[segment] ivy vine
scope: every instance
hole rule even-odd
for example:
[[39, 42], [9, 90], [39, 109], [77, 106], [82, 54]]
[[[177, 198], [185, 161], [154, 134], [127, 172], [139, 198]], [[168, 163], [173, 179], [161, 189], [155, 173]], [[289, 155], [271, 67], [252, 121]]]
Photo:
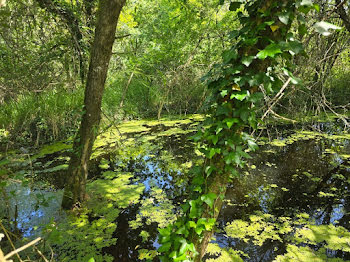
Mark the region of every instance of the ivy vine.
[[[258, 147], [253, 138], [243, 131], [248, 127], [256, 130], [258, 121], [256, 115], [256, 108], [263, 99], [262, 89], [269, 95], [282, 87], [283, 83], [279, 76], [282, 73], [290, 77], [293, 84], [299, 84], [300, 80], [293, 76], [292, 58], [296, 55], [305, 54], [302, 43], [297, 40], [296, 34], [303, 35], [307, 33], [306, 16], [310, 10], [318, 11], [319, 7], [310, 0], [283, 0], [279, 1], [265, 0], [237, 1], [226, 3], [222, 0], [219, 4], [229, 4], [229, 10], [236, 13], [241, 25], [241, 29], [232, 31], [229, 36], [234, 44], [222, 54], [222, 63], [215, 65], [205, 78], [212, 93], [211, 109], [204, 123], [205, 128], [201, 129], [193, 138], [200, 146], [200, 150], [205, 156], [204, 165], [192, 167], [194, 178], [191, 185], [192, 197], [182, 207], [184, 214], [173, 224], [159, 230], [159, 241], [161, 245], [158, 251], [161, 255], [161, 261], [200, 261], [203, 251], [198, 248], [204, 241], [210, 241], [211, 233], [214, 229], [226, 190], [226, 186], [230, 178], [238, 176], [237, 168], [242, 168], [250, 157], [249, 152], [255, 151]], [[298, 29], [292, 32], [291, 26]]]

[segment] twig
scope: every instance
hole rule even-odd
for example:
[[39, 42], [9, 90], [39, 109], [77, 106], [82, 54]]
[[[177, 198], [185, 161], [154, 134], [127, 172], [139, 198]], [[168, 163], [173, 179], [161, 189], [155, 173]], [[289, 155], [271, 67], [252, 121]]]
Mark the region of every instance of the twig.
[[121, 110], [122, 108], [124, 103], [125, 97], [126, 99], [127, 92], [131, 82], [134, 75], [134, 72], [132, 72], [125, 88], [123, 94], [119, 107]]
[[49, 262], [39, 249], [34, 246], [34, 248], [37, 252], [42, 258], [45, 262]]
[[42, 239], [40, 237], [36, 239], [21, 247], [17, 249], [16, 249], [5, 256], [5, 259], [7, 259], [16, 254], [24, 250], [33, 245], [34, 245]]
[[282, 87], [280, 90], [272, 100], [273, 101], [274, 101], [268, 108], [266, 112], [264, 114], [261, 119], [262, 120], [267, 116], [269, 112], [273, 112], [272, 109], [278, 101], [282, 98], [283, 94], [284, 89], [285, 90], [292, 79], [290, 77]]
[[[1, 222], [0, 221], [0, 226], [4, 232], [6, 236], [10, 243], [11, 246], [15, 251], [16, 249], [10, 237], [9, 236], [8, 232], [7, 231]], [[19, 254], [16, 253], [16, 255], [19, 260], [19, 261], [23, 262], [22, 261], [20, 257]], [[8, 256], [5, 256], [5, 262], [7, 257]]]
[[[101, 110], [102, 114], [112, 123], [105, 129], [106, 131], [109, 127], [114, 126], [118, 132], [121, 137], [122, 137], [122, 134], [119, 129], [117, 125], [115, 124], [116, 120], [113, 116], [113, 121], [111, 121], [111, 120], [103, 110]], [[123, 144], [122, 138], [121, 140], [119, 141]]]
[[278, 118], [280, 118], [287, 121], [292, 121], [290, 122], [295, 123], [298, 121], [284, 117], [276, 113], [271, 109], [270, 112], [275, 116]]

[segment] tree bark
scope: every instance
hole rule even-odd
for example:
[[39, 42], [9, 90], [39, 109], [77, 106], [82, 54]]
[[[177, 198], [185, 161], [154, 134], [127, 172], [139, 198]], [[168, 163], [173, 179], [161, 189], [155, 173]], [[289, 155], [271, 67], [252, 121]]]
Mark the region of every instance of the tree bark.
[[116, 27], [121, 10], [126, 0], [100, 0], [99, 5], [98, 18], [95, 31], [95, 38], [92, 46], [90, 64], [85, 92], [84, 105], [84, 110], [80, 127], [74, 141], [73, 150], [68, 170], [68, 183], [65, 189], [62, 205], [63, 208], [68, 209], [72, 208], [75, 204], [83, 202], [86, 198], [86, 183], [88, 175], [88, 165], [91, 154], [92, 148], [98, 129], [101, 116], [101, 107], [102, 97], [110, 59], [112, 52], [112, 48], [115, 38]]
[[347, 2], [347, 0], [342, 0], [344, 1], [338, 0], [336, 0], [337, 9], [336, 11], [342, 20], [344, 25], [348, 32], [350, 32], [350, 17], [346, 11], [345, 7], [344, 9], [344, 4], [348, 3]]

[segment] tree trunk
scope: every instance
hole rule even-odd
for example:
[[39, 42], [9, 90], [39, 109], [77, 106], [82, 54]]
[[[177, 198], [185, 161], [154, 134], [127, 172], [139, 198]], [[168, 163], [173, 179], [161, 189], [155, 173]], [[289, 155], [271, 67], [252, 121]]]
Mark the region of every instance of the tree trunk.
[[[208, 192], [214, 193], [218, 196], [226, 194], [228, 182], [229, 182], [229, 176], [216, 175], [210, 183], [209, 187], [208, 188]], [[205, 231], [202, 239], [195, 238], [194, 245], [195, 243], [196, 251], [200, 254], [195, 258], [195, 262], [200, 262], [203, 256], [205, 255], [208, 244], [209, 244], [214, 233], [214, 229], [210, 231]], [[219, 197], [215, 200], [214, 207], [214, 216], [217, 220], [223, 204], [223, 199]], [[209, 209], [207, 209], [204, 213], [202, 217], [207, 218], [212, 218], [213, 216], [209, 211]]]
[[[249, 55], [253, 56], [257, 54], [259, 50], [263, 50], [269, 43], [263, 39], [266, 38], [276, 41], [281, 40], [281, 30], [288, 31], [290, 25], [285, 25], [277, 19], [273, 19], [273, 14], [271, 14], [271, 17], [266, 17], [266, 21], [272, 20], [278, 20], [274, 23], [279, 26], [279, 30], [268, 29], [263, 31], [260, 31], [259, 40], [254, 46], [245, 46], [241, 47], [237, 50], [240, 55]], [[213, 172], [212, 177], [208, 183], [208, 188], [207, 192], [214, 193], [218, 196], [225, 195], [230, 178], [230, 174], [226, 174], [223, 172]], [[200, 262], [205, 254], [207, 247], [210, 242], [214, 232], [214, 230], [210, 231], [205, 231], [202, 239], [199, 239], [198, 235], [194, 235], [194, 242], [196, 251], [200, 254], [195, 257], [195, 262]], [[253, 23], [256, 27], [265, 22], [256, 14], [261, 10], [267, 9], [272, 6], [273, 0], [267, 0], [265, 1], [257, 1], [254, 13], [250, 13], [249, 15], [251, 19], [255, 19]], [[255, 60], [249, 67], [254, 73], [265, 72], [270, 65], [271, 67], [271, 59], [266, 59], [264, 60]], [[205, 218], [213, 218], [217, 219], [223, 204], [222, 197], [219, 197], [214, 201], [215, 213], [211, 215], [208, 207], [201, 217]], [[226, 164], [224, 157], [221, 155], [212, 160], [212, 165], [217, 167], [217, 169], [223, 171]], [[242, 89], [248, 89], [251, 94], [258, 91], [258, 87], [243, 86]], [[274, 8], [273, 13], [276, 13], [280, 12], [279, 8]], [[233, 110], [239, 110], [235, 104], [232, 104]], [[292, 3], [293, 1], [284, 0], [283, 3]], [[244, 75], [244, 71], [242, 71], [242, 75]], [[230, 97], [229, 93], [228, 97]]]
[[127, 93], [129, 87], [131, 82], [134, 75], [134, 72], [131, 73], [133, 74], [131, 74], [126, 86], [123, 93], [121, 101], [119, 107], [121, 110], [123, 107], [124, 101], [126, 97]]
[[68, 170], [68, 183], [66, 186], [62, 203], [62, 207], [66, 209], [70, 209], [76, 204], [86, 200], [86, 183], [88, 175], [88, 165], [93, 145], [98, 129], [101, 116], [101, 107], [102, 97], [110, 59], [112, 52], [112, 48], [115, 38], [116, 27], [120, 13], [126, 0], [100, 0], [99, 5], [98, 18], [95, 31], [95, 38], [92, 46], [90, 64], [85, 92], [84, 105], [84, 110], [80, 127], [74, 141], [73, 150]]
[[344, 4], [348, 3], [347, 2], [347, 0], [342, 0], [344, 1], [338, 0], [335, 1], [337, 6], [336, 9], [336, 11], [342, 20], [344, 25], [348, 32], [350, 32], [350, 17], [346, 11], [347, 8], [344, 8]]
[[166, 101], [166, 99], [167, 99], [170, 92], [170, 87], [168, 87], [166, 94], [163, 100], [161, 100], [158, 110], [157, 118], [158, 120], [159, 121], [161, 117], [161, 114], [163, 110], [164, 105]]

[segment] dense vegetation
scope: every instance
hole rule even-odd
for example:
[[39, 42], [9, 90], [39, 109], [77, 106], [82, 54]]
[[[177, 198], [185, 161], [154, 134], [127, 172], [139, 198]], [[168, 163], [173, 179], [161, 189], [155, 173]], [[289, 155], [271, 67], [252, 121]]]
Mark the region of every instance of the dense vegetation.
[[[0, 261], [7, 259], [4, 255], [38, 237], [42, 238], [40, 244], [10, 257], [21, 262], [24, 256], [33, 261], [344, 261], [350, 260], [349, 189], [349, 129], [350, 73], [350, 2], [338, 0], [331, 1], [291, 0], [282, 1], [166, 0], [151, 1], [93, 0], [2, 0], [0, 4], [0, 186]], [[280, 166], [277, 173], [269, 169], [272, 165]], [[314, 163], [303, 163], [304, 156]], [[287, 164], [283, 158], [294, 160]]]

